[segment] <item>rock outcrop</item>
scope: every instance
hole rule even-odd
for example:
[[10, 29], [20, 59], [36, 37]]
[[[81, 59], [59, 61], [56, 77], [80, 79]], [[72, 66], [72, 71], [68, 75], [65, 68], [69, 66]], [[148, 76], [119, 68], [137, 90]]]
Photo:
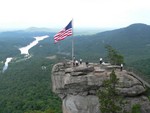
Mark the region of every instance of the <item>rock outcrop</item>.
[[96, 95], [96, 91], [101, 88], [102, 88], [103, 82], [105, 80], [109, 79], [109, 76], [111, 72], [111, 70], [115, 68], [115, 72], [117, 76], [118, 79], [119, 77], [119, 83], [117, 87], [120, 91], [119, 90], [120, 94], [124, 96], [127, 102], [128, 103], [124, 106], [127, 111], [131, 111], [132, 105], [136, 104], [140, 104], [141, 106], [141, 113], [150, 113], [150, 103], [148, 99], [144, 94], [146, 90], [144, 82], [139, 79], [138, 78], [135, 74], [125, 71], [127, 70], [120, 71], [119, 66], [115, 66], [108, 64], [101, 64], [92, 63], [88, 64], [88, 66], [84, 63], [78, 66], [74, 67], [72, 66], [71, 62], [66, 62], [68, 63], [59, 63], [54, 65], [52, 71], [52, 86], [53, 92], [55, 92], [62, 100], [63, 106], [62, 104], [63, 109], [63, 113], [100, 113], [99, 106], [99, 101], [97, 96]]

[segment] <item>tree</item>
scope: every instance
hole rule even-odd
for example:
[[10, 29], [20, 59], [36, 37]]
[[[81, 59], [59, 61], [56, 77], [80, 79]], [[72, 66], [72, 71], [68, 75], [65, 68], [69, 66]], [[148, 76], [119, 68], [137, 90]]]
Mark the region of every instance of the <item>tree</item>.
[[119, 64], [119, 65], [123, 63], [124, 63], [124, 58], [118, 51], [113, 48], [111, 47], [113, 46], [107, 45], [104, 47], [107, 49], [108, 55], [107, 54], [108, 60], [109, 60], [111, 64], [116, 64], [114, 65]]
[[110, 75], [110, 79], [109, 80], [105, 80], [103, 83], [103, 88], [101, 88], [97, 93], [98, 98], [99, 96], [100, 109], [102, 113], [117, 113], [121, 111], [122, 111], [122, 107], [120, 107], [124, 104], [123, 103], [122, 99], [120, 95], [118, 95], [118, 90], [116, 88], [117, 83], [118, 85], [118, 81], [119, 79], [117, 78], [114, 70], [113, 69]]

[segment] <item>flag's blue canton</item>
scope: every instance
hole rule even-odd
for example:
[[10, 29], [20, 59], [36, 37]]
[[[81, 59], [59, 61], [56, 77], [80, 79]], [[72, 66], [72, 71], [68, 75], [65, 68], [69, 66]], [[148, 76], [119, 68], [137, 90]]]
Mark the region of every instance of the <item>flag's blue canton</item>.
[[65, 28], [66, 30], [72, 28], [72, 21], [70, 21], [70, 22]]

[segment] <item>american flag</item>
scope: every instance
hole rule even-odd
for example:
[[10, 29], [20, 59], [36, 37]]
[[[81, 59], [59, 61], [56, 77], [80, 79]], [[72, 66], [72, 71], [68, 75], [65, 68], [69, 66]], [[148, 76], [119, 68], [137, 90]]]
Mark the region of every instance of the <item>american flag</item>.
[[73, 34], [72, 27], [72, 19], [67, 26], [62, 30], [55, 35], [54, 38], [55, 43], [57, 43], [59, 41], [64, 40], [67, 36], [71, 36]]

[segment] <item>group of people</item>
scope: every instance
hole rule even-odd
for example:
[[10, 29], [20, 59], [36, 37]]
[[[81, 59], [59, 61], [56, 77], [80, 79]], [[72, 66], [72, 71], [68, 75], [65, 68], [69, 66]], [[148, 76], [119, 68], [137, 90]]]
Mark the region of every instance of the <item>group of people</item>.
[[[83, 60], [81, 58], [79, 61], [74, 58], [76, 57], [73, 57], [73, 65], [74, 67], [77, 66], [81, 65], [83, 62]], [[87, 60], [85, 63], [88, 68], [88, 66], [89, 62]]]
[[[99, 62], [100, 64], [104, 64], [102, 57], [101, 59], [100, 57]], [[121, 64], [120, 67], [120, 71], [124, 70], [123, 69], [123, 64]]]
[[[82, 59], [79, 60], [79, 61], [74, 58], [76, 57], [73, 57], [73, 66], [79, 66], [79, 63], [81, 66], [82, 62]], [[106, 64], [104, 63], [102, 58], [100, 58], [99, 61], [100, 65], [102, 64]], [[121, 64], [120, 67], [120, 71], [124, 70], [123, 69], [123, 64]], [[85, 62], [85, 63], [88, 68], [88, 62]]]
[[79, 66], [79, 63], [81, 66], [82, 62], [82, 59], [79, 60], [79, 61], [74, 58], [76, 57], [73, 57], [73, 66]]

